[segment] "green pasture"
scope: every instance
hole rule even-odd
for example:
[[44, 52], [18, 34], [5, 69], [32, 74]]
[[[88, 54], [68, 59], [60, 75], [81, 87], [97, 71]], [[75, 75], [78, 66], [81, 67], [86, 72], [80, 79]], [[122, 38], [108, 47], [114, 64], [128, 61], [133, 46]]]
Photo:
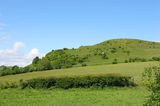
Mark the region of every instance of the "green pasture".
[[145, 88], [107, 88], [105, 89], [73, 89], [65, 90], [55, 89], [51, 90], [23, 89], [25, 90], [17, 89], [9, 89], [1, 90], [0, 93], [0, 106], [142, 106], [148, 93]]
[[113, 74], [118, 74], [122, 75], [131, 76], [135, 79], [135, 82], [140, 84], [141, 82], [142, 73], [146, 67], [148, 67], [159, 63], [157, 62], [140, 62], [138, 63], [126, 63], [106, 65], [89, 66], [85, 67], [78, 67], [66, 69], [52, 70], [47, 71], [33, 72], [21, 74], [13, 75], [4, 76], [0, 77], [0, 83], [11, 82], [17, 82], [22, 79], [25, 80], [41, 77], [56, 77], [73, 76], [79, 76], [92, 75], [96, 75]]

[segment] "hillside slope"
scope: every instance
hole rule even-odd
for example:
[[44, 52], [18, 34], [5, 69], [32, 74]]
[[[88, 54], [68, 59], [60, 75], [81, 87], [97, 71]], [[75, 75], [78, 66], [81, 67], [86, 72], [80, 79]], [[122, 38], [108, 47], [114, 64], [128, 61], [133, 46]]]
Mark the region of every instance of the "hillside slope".
[[160, 61], [160, 43], [156, 42], [147, 41], [135, 39], [114, 39], [112, 40], [105, 41], [103, 42], [95, 45], [89, 46], [82, 46], [76, 49], [74, 48], [71, 49], [65, 48], [57, 50], [52, 50], [51, 52], [47, 53], [45, 57], [41, 58], [37, 57], [33, 59], [32, 64], [29, 65], [23, 68], [21, 68], [16, 66], [12, 67], [8, 67], [2, 66], [0, 68], [0, 76], [2, 76], [12, 74], [27, 73], [25, 72], [40, 71], [56, 69], [68, 68], [75, 67], [100, 65], [111, 64], [126, 63], [137, 62], [156, 61]]
[[81, 46], [80, 48], [76, 49], [69, 49], [65, 48], [61, 50], [57, 50], [49, 52], [44, 58], [45, 58], [51, 62], [51, 64], [53, 64], [57, 63], [55, 62], [60, 60], [59, 64], [60, 63], [65, 63], [60, 67], [64, 68], [66, 64], [66, 68], [71, 66], [92, 65], [105, 64], [120, 63], [129, 62], [140, 61], [140, 62], [152, 60], [152, 57], [159, 57], [160, 55], [160, 43], [147, 41], [140, 40], [134, 39], [112, 39], [114, 40], [110, 40], [91, 46]]

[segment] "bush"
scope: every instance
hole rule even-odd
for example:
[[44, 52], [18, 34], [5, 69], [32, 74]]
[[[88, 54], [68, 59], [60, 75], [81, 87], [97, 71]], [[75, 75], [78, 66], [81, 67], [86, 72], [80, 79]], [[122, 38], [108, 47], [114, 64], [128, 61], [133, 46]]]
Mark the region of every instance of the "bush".
[[114, 64], [118, 64], [117, 59], [113, 59], [115, 60], [111, 63]]
[[144, 83], [147, 87], [150, 92], [151, 92], [150, 95], [147, 100], [145, 104], [143, 105], [146, 106], [160, 106], [160, 64], [159, 66], [155, 66], [147, 68], [143, 74], [143, 79]]
[[4, 89], [13, 88], [17, 88], [18, 86], [18, 84], [13, 82], [14, 83], [8, 83], [0, 84], [0, 89]]
[[150, 61], [144, 58], [134, 57], [136, 58], [129, 58], [129, 62], [143, 62]]
[[22, 89], [27, 88], [49, 88], [53, 86], [55, 86], [56, 80], [55, 78], [36, 78], [38, 79], [33, 79], [26, 81], [20, 81], [20, 86]]
[[87, 66], [87, 64], [85, 63], [83, 63], [82, 66], [83, 67]]
[[152, 60], [156, 61], [160, 61], [160, 57], [152, 57]]
[[109, 59], [107, 55], [108, 54], [103, 53], [105, 54], [102, 54], [102, 59]]
[[128, 60], [123, 61], [126, 63], [128, 63]]
[[55, 78], [44, 78], [46, 79], [41, 78], [33, 79], [26, 81], [22, 81], [21, 80], [20, 85], [22, 89], [27, 88], [60, 88], [64, 89], [75, 88], [98, 88], [96, 87], [102, 88], [110, 86], [112, 87], [115, 86], [120, 87], [131, 86], [135, 86], [135, 85], [132, 78], [130, 77], [124, 76], [110, 75], [107, 75], [103, 76], [91, 76], [75, 77], [71, 77]]
[[116, 53], [117, 51], [117, 49], [115, 48], [111, 48], [111, 53]]

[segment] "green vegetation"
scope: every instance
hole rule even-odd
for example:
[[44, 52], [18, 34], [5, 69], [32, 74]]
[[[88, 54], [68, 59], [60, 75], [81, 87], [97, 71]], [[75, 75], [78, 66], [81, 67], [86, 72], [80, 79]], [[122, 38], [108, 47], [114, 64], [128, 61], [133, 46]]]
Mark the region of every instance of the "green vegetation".
[[142, 88], [107, 88], [105, 89], [72, 89], [66, 90], [54, 89], [50, 90], [36, 89], [8, 89], [0, 90], [0, 105], [3, 106], [142, 106], [144, 103], [145, 97], [148, 96], [148, 92], [146, 89]]
[[118, 74], [124, 76], [130, 76], [134, 78], [136, 83], [141, 84], [141, 80], [142, 74], [144, 70], [144, 68], [148, 66], [152, 66], [158, 64], [158, 62], [140, 62], [138, 63], [124, 63], [112, 65], [103, 65], [91, 66], [81, 67], [77, 67], [66, 69], [61, 69], [45, 71], [35, 72], [26, 73], [22, 74], [12, 75], [4, 76], [0, 77], [0, 83], [6, 83], [19, 82], [21, 80], [27, 80], [37, 78], [55, 77], [65, 77], [80, 76], [97, 75], [115, 74]]
[[[53, 50], [46, 55], [45, 57], [41, 58], [37, 57], [33, 60], [31, 64], [25, 67], [11, 66], [0, 66], [0, 85], [8, 86], [13, 89], [0, 89], [0, 105], [5, 106], [20, 106], [25, 104], [27, 106], [67, 106], [121, 106], [142, 106], [145, 102], [146, 97], [152, 97], [148, 99], [147, 106], [149, 106], [150, 101], [155, 101], [159, 100], [159, 82], [160, 74], [157, 74], [157, 80], [151, 80], [155, 83], [149, 83], [149, 89], [151, 92], [151, 96], [148, 90], [143, 87], [142, 82], [142, 74], [145, 68], [149, 66], [152, 68], [146, 70], [159, 70], [159, 67], [152, 67], [153, 66], [157, 65], [160, 60], [160, 43], [150, 42], [141, 40], [131, 39], [114, 39], [96, 45], [90, 46], [82, 46], [77, 49], [70, 49], [66, 48], [58, 50]], [[139, 87], [131, 87], [115, 88], [109, 85], [119, 84], [123, 86], [128, 86], [133, 84], [133, 80], [129, 80], [133, 76], [134, 81]], [[48, 89], [27, 89], [28, 88], [50, 88]], [[105, 77], [111, 75], [119, 75], [115, 77]], [[63, 90], [58, 88], [69, 89], [67, 90]], [[25, 89], [19, 89], [20, 86]], [[131, 76], [129, 77], [122, 77], [123, 76]], [[146, 74], [147, 75], [153, 75], [151, 74]], [[111, 87], [104, 87], [109, 86]]]
[[149, 88], [148, 89], [151, 93], [148, 100], [147, 101], [145, 105], [146, 106], [160, 106], [160, 66], [154, 66], [147, 68], [143, 74], [143, 77], [145, 85]]
[[16, 106], [20, 106], [25, 104], [27, 106], [35, 106], [33, 105], [44, 106], [42, 105], [48, 106], [52, 105], [59, 106], [67, 106], [65, 105], [74, 106], [82, 106], [80, 105], [86, 106], [90, 105], [94, 106], [98, 106], [102, 105], [109, 106], [113, 105], [114, 106], [120, 106], [118, 105], [126, 106], [130, 105], [131, 106], [141, 106], [145, 103], [145, 99], [149, 94], [147, 90], [145, 88], [141, 87], [141, 79], [142, 71], [143, 73], [145, 67], [156, 65], [159, 63], [157, 62], [141, 62], [137, 63], [127, 63], [111, 65], [103, 65], [93, 66], [79, 67], [67, 69], [62, 69], [50, 71], [35, 72], [22, 74], [6, 76], [0, 77], [0, 83], [9, 82], [7, 83], [17, 82], [21, 79], [26, 80], [36, 78], [44, 78], [54, 76], [58, 78], [61, 78], [65, 76], [78, 76], [93, 75], [116, 74], [126, 75], [133, 76], [138, 84], [139, 87], [131, 88], [110, 88], [100, 89], [96, 88], [92, 89], [79, 89], [59, 90], [60, 89], [45, 90], [35, 89], [37, 90], [31, 89], [20, 89], [16, 88], [8, 89], [4, 89], [0, 90], [0, 101], [3, 106], [7, 106], [9, 105]]
[[91, 76], [75, 77], [70, 77], [56, 78], [50, 77], [52, 78], [41, 78], [33, 79], [26, 81], [22, 81], [20, 82], [20, 86], [22, 89], [27, 88], [60, 88], [64, 89], [75, 88], [97, 88], [114, 87], [130, 87], [135, 86], [134, 80], [130, 77], [114, 75], [104, 75], [102, 76]]
[[126, 63], [131, 62], [137, 62], [156, 61], [160, 61], [160, 43], [140, 40], [134, 39], [113, 39], [115, 40], [110, 40], [91, 46], [81, 46], [80, 48], [76, 49], [68, 49], [66, 48], [57, 50], [53, 50], [47, 54], [46, 55], [46, 56], [42, 58], [36, 57], [31, 64], [23, 68], [15, 66], [11, 67], [1, 66], [0, 69], [0, 76], [4, 76], [6, 75], [23, 73], [36, 71], [40, 71], [57, 69], [61, 69], [74, 67], [89, 66], [97, 65], [110, 64]]

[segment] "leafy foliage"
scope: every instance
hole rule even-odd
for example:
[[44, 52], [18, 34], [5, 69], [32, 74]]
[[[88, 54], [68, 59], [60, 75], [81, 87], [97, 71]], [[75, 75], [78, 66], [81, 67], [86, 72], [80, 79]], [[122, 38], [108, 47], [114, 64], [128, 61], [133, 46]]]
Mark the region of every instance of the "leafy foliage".
[[109, 75], [106, 75], [102, 76], [91, 76], [75, 77], [70, 77], [54, 78], [43, 78], [33, 79], [26, 81], [22, 81], [20, 84], [20, 85], [22, 89], [27, 88], [60, 88], [64, 89], [75, 88], [91, 88], [89, 87], [96, 88], [102, 88], [112, 86], [124, 87], [127, 86], [135, 86], [135, 83], [134, 83], [132, 78], [130, 77], [125, 76]]
[[[158, 43], [146, 41], [134, 39], [112, 39], [114, 40], [110, 40], [91, 46], [81, 46], [80, 48], [74, 49], [76, 48], [71, 49], [65, 48], [57, 50], [53, 50], [47, 54], [42, 58], [37, 57], [33, 59], [32, 64], [29, 65], [25, 67], [12, 66], [10, 67], [4, 66], [0, 66], [0, 76], [15, 74], [30, 72], [37, 71], [42, 71], [56, 69], [68, 68], [80, 66], [85, 66], [84, 64], [88, 65], [88, 66], [92, 65], [111, 64], [124, 63], [133, 62], [137, 62], [156, 61], [160, 61], [159, 52], [160, 54], [160, 43]], [[118, 60], [113, 60], [116, 58]]]
[[160, 106], [160, 64], [159, 66], [155, 66], [147, 68], [143, 74], [143, 79], [144, 83], [147, 87], [148, 89], [151, 93], [151, 94], [146, 102], [147, 103], [143, 105], [146, 106]]

